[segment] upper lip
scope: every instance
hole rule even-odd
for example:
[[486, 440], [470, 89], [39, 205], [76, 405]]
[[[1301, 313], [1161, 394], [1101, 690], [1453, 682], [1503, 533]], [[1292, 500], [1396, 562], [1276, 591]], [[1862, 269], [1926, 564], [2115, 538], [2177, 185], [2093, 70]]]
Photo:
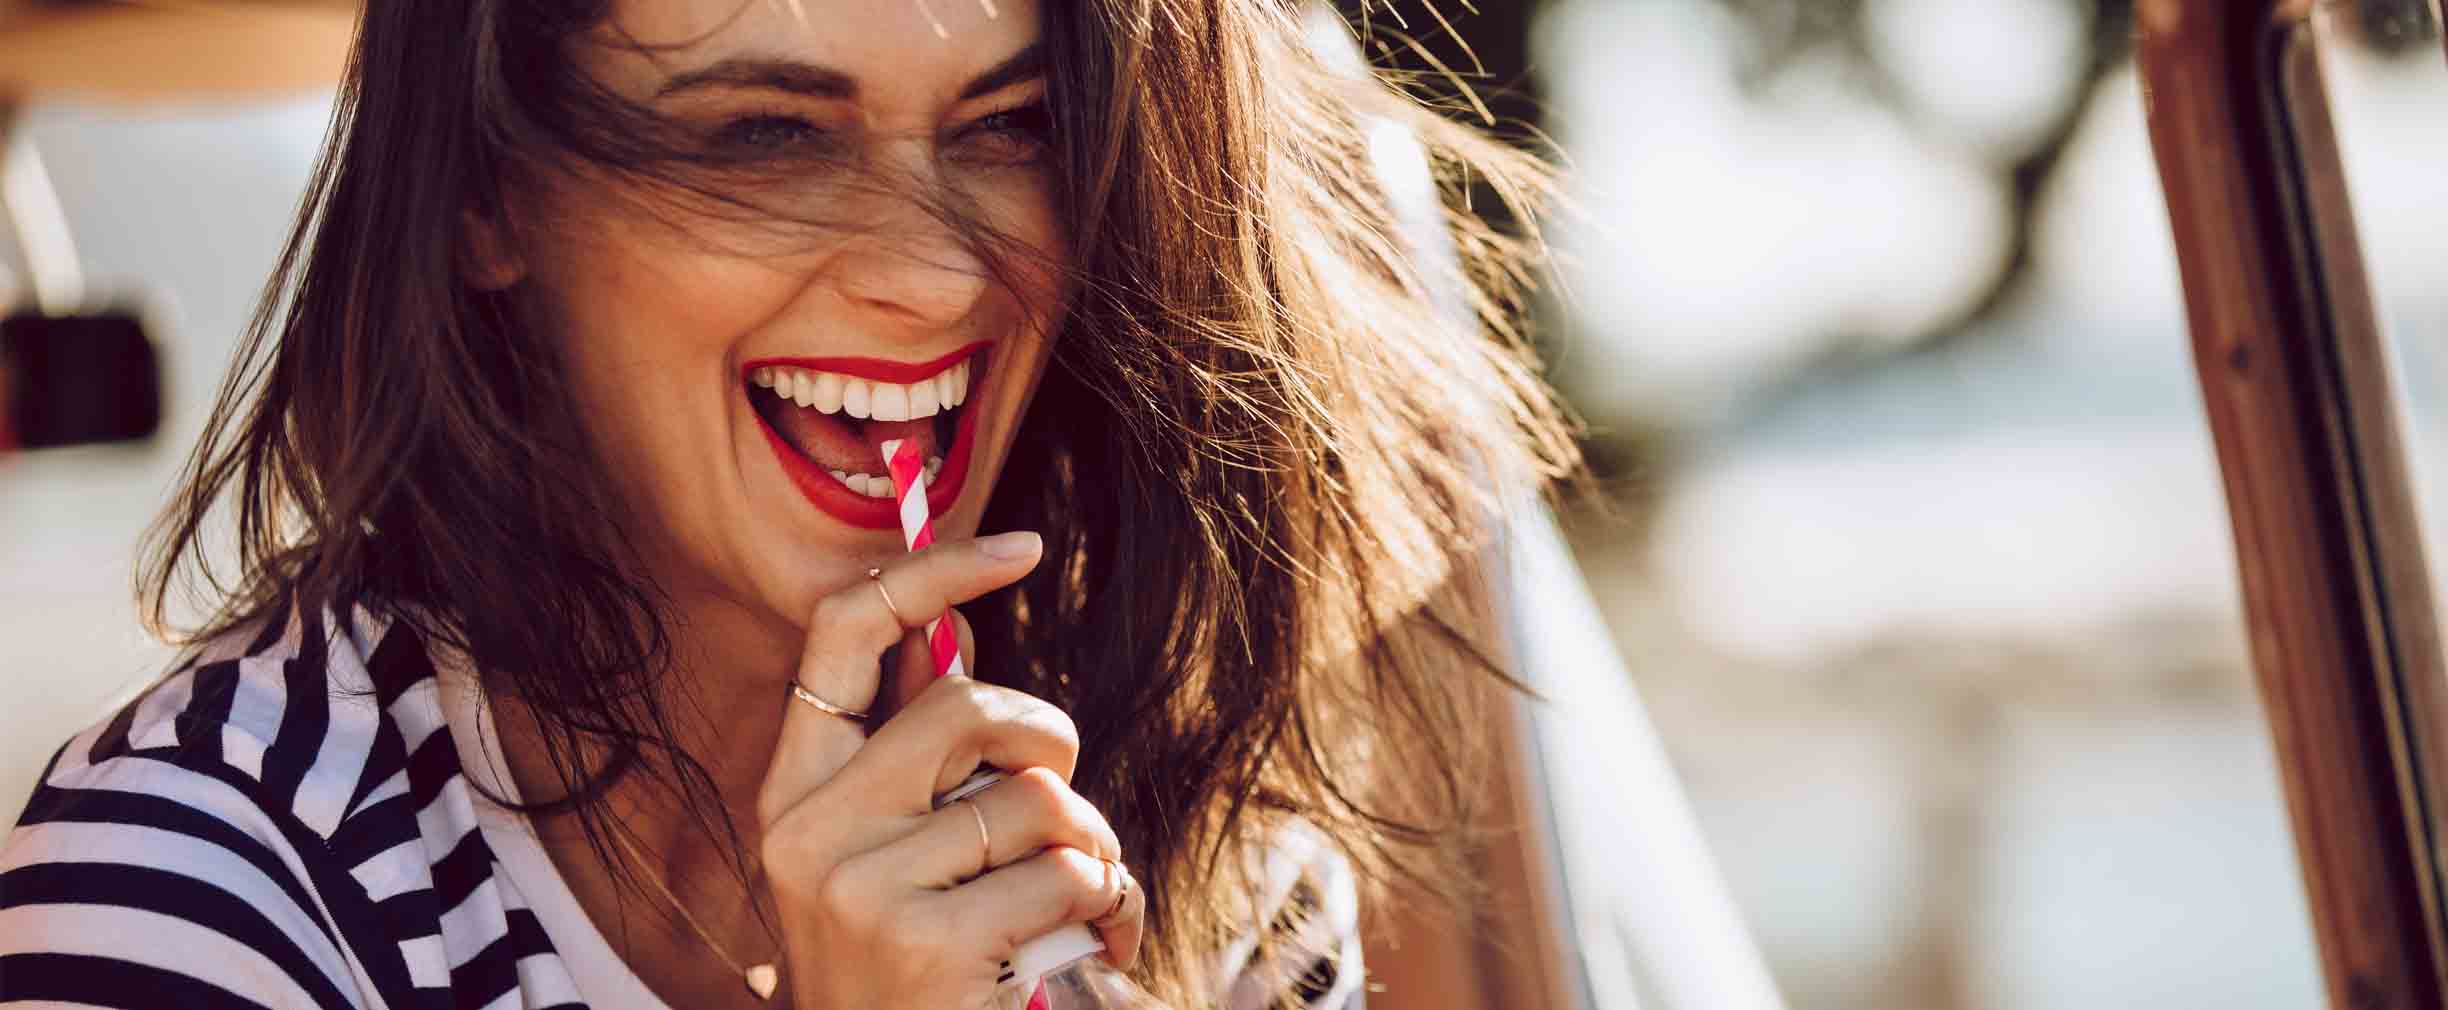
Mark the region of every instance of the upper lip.
[[928, 361], [908, 362], [866, 357], [768, 357], [745, 362], [742, 366], [743, 375], [758, 367], [787, 366], [846, 375], [869, 380], [897, 384], [912, 383], [940, 373], [988, 346], [991, 341], [978, 341]]

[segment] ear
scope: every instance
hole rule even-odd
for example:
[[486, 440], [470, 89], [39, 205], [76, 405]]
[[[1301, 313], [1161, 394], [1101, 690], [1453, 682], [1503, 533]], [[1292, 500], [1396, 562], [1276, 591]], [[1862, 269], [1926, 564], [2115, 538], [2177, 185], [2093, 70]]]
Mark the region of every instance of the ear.
[[487, 216], [473, 209], [466, 209], [461, 214], [459, 269], [463, 281], [478, 290], [495, 291], [506, 289], [523, 279], [527, 271], [525, 262], [512, 246], [505, 224], [500, 218]]

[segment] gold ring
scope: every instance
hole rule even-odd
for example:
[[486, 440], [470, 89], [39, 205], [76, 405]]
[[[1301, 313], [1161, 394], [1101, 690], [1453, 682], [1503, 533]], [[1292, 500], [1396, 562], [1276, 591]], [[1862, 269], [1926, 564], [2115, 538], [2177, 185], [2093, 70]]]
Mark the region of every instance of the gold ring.
[[870, 718], [869, 713], [851, 710], [825, 701], [794, 678], [789, 685], [791, 696], [824, 713], [846, 719], [864, 725]]
[[882, 597], [885, 605], [897, 624], [907, 628], [908, 623], [899, 612], [889, 592], [881, 581], [882, 568], [870, 567], [865, 573]]
[[1114, 860], [1103, 860], [1109, 868], [1109, 873], [1118, 873], [1122, 881], [1117, 891], [1117, 895], [1112, 906], [1093, 921], [1102, 923], [1112, 919], [1124, 909], [1128, 900], [1132, 883], [1132, 879], [1126, 867]]
[[974, 817], [981, 844], [980, 868], [976, 875], [981, 876], [992, 868], [991, 855], [991, 842], [986, 820], [981, 809], [973, 799], [964, 798], [960, 802], [968, 806]]

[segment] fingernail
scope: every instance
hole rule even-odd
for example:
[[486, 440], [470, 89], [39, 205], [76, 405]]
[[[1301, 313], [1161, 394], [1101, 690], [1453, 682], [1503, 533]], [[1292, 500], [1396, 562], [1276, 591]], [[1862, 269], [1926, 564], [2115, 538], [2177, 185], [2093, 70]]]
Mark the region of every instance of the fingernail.
[[1041, 549], [1041, 539], [1035, 531], [1014, 531], [983, 538], [977, 542], [980, 552], [995, 560], [1014, 560], [1037, 556]]

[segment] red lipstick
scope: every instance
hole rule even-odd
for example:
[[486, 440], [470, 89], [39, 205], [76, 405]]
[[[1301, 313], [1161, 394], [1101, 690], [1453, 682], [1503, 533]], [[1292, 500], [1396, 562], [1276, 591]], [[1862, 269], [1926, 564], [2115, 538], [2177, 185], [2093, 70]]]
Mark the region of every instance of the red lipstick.
[[743, 378], [759, 366], [787, 366], [823, 372], [831, 372], [875, 381], [906, 385], [939, 373], [990, 346], [991, 341], [979, 341], [925, 362], [905, 362], [863, 357], [768, 357], [745, 362], [741, 368]]
[[[967, 408], [978, 405], [988, 370], [990, 342], [979, 342], [928, 362], [913, 363], [858, 357], [778, 357], [757, 359], [741, 365], [741, 382], [746, 389], [748, 374], [758, 367], [786, 366], [838, 373], [874, 381], [907, 384], [934, 375], [975, 355], [970, 396], [960, 411], [940, 475], [926, 490], [930, 511], [941, 516], [957, 501], [966, 481], [978, 411]], [[759, 413], [757, 423], [785, 474], [813, 506], [847, 525], [863, 529], [898, 530], [898, 504], [890, 497], [876, 498], [855, 492], [799, 451]], [[886, 473], [879, 455], [873, 473]]]

